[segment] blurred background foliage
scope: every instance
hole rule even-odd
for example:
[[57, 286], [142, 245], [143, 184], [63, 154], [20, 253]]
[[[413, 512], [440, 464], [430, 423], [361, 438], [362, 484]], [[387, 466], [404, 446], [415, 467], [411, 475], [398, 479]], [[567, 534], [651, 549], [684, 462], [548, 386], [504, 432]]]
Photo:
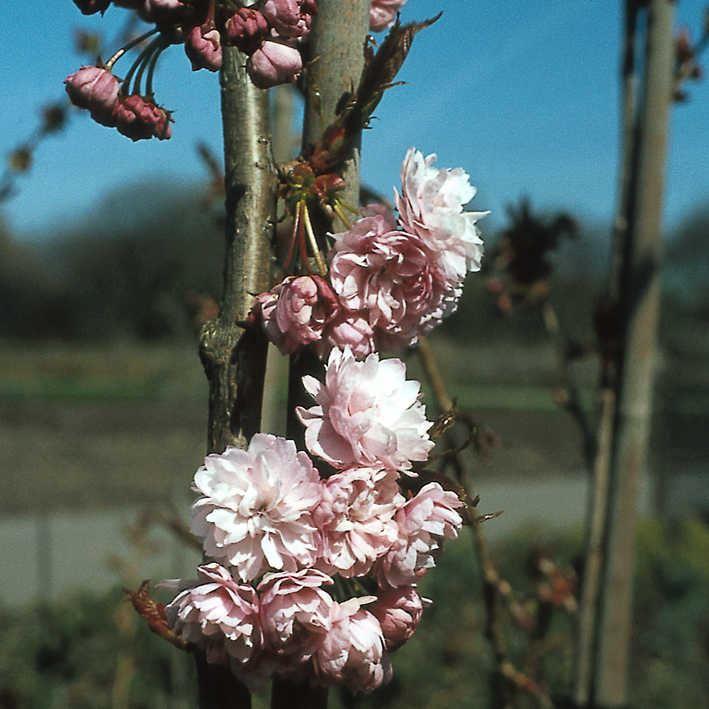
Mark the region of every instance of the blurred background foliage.
[[[0, 334], [5, 340], [66, 341], [179, 341], [190, 337], [198, 296], [216, 296], [222, 250], [220, 227], [201, 186], [181, 188], [147, 182], [127, 187], [107, 197], [91, 219], [48, 237], [16, 240], [0, 221], [0, 295], [3, 305]], [[663, 344], [670, 346], [675, 339], [686, 337], [694, 324], [707, 317], [709, 285], [705, 276], [709, 267], [709, 201], [687, 216], [668, 237], [664, 293]], [[553, 299], [564, 321], [580, 336], [592, 338], [592, 312], [603, 286], [609, 248], [608, 228], [603, 224], [579, 222], [575, 239], [563, 239], [554, 256]], [[444, 324], [444, 333], [451, 339], [462, 342], [478, 341], [482, 331], [487, 339], [510, 338], [524, 341], [545, 336], [539, 318], [517, 318], [513, 326], [497, 317], [486, 296], [483, 278], [470, 276], [458, 313]], [[496, 233], [485, 234], [488, 251], [497, 241]]]

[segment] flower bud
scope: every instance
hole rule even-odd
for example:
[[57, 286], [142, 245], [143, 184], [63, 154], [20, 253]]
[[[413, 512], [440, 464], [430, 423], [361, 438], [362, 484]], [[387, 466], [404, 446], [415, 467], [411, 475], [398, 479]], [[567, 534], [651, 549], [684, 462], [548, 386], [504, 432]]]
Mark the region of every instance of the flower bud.
[[379, 596], [378, 602], [371, 608], [372, 614], [379, 620], [386, 645], [387, 650], [393, 651], [399, 648], [412, 637], [420, 621], [423, 611], [423, 600], [413, 586], [406, 586], [385, 591]]
[[115, 105], [113, 115], [114, 120], [119, 132], [134, 141], [156, 137], [161, 140], [169, 139], [171, 135], [170, 118], [168, 111], [156, 105], [153, 101], [134, 94], [121, 99]]
[[262, 12], [275, 31], [283, 37], [298, 38], [307, 36], [310, 31], [312, 20], [312, 15], [317, 12], [317, 3], [312, 0], [266, 0], [263, 5]]
[[91, 15], [99, 12], [104, 13], [112, 0], [74, 0], [74, 3], [84, 15]]
[[275, 40], [266, 40], [251, 56], [247, 64], [247, 70], [254, 84], [258, 87], [264, 89], [274, 86], [294, 81], [302, 70], [302, 59], [299, 49], [287, 43]]
[[203, 68], [215, 72], [222, 67], [222, 50], [220, 32], [210, 23], [203, 25], [197, 25], [190, 29], [185, 39], [185, 51], [192, 64], [192, 69], [195, 71]]
[[118, 79], [107, 69], [95, 66], [85, 66], [66, 78], [65, 83], [67, 94], [74, 105], [89, 110], [94, 120], [104, 125], [114, 126], [113, 111], [117, 103], [120, 85]]
[[268, 22], [261, 12], [252, 8], [240, 8], [229, 17], [224, 24], [226, 40], [229, 44], [237, 47], [246, 54], [251, 54], [258, 49], [262, 42], [267, 37], [269, 30]]

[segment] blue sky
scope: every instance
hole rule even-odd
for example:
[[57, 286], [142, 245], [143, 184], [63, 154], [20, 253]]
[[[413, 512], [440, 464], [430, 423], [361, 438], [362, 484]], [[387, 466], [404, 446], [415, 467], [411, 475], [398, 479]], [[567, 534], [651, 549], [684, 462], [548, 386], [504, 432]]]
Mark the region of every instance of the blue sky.
[[[399, 165], [407, 147], [413, 144], [426, 152], [438, 152], [440, 165], [466, 167], [480, 191], [474, 206], [501, 215], [504, 205], [526, 192], [541, 207], [563, 206], [579, 215], [609, 223], [615, 198], [617, 146], [617, 72], [621, 1], [610, 0], [409, 0], [404, 12], [406, 21], [445, 11], [438, 24], [419, 35], [401, 76], [408, 85], [392, 89], [379, 107], [373, 129], [365, 135], [363, 161], [364, 180], [388, 195], [398, 180]], [[192, 73], [179, 48], [173, 48], [162, 61], [157, 81], [158, 99], [176, 112], [173, 140], [135, 143], [76, 114], [67, 132], [41, 146], [33, 172], [20, 181], [20, 192], [2, 211], [16, 235], [40, 238], [91, 214], [92, 208], [129, 180], [195, 184], [204, 174], [193, 147], [200, 138], [220, 150], [218, 81], [208, 72]], [[9, 3], [2, 13], [6, 36], [13, 37], [12, 55], [5, 51], [0, 67], [0, 91], [4, 101], [0, 119], [0, 150], [7, 151], [26, 135], [41, 104], [62, 93], [62, 80], [79, 62], [72, 48], [72, 27], [117, 27], [119, 11], [113, 10], [104, 17], [82, 18], [70, 0], [55, 0], [50, 3]], [[692, 84], [692, 101], [673, 110], [665, 224], [673, 226], [709, 195], [709, 154], [706, 131], [709, 124], [709, 85]], [[677, 22], [698, 28], [705, 0], [681, 0]]]

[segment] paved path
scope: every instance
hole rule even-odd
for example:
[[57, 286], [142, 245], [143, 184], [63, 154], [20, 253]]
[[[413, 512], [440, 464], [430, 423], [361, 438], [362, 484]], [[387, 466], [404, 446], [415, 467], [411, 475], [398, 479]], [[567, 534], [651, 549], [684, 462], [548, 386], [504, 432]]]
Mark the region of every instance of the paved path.
[[[156, 549], [150, 555], [141, 555], [129, 542], [126, 530], [139, 514], [136, 508], [55, 514], [46, 518], [22, 516], [0, 520], [0, 575], [3, 603], [16, 606], [41, 598], [52, 599], [80, 589], [99, 590], [110, 588], [120, 582], [134, 583], [143, 578], [155, 579], [190, 575], [199, 556], [177, 542], [166, 532], [157, 530], [150, 535]], [[531, 483], [510, 481], [481, 483], [477, 491], [482, 497], [480, 508], [483, 513], [504, 510], [502, 517], [486, 524], [489, 538], [498, 539], [520, 527], [538, 524], [546, 529], [565, 529], [581, 523], [585, 516], [586, 484], [582, 475], [577, 474], [564, 479], [543, 480]], [[647, 484], [641, 487], [640, 512], [649, 510], [649, 490]], [[706, 479], [695, 484], [688, 477], [706, 497], [707, 491]]]

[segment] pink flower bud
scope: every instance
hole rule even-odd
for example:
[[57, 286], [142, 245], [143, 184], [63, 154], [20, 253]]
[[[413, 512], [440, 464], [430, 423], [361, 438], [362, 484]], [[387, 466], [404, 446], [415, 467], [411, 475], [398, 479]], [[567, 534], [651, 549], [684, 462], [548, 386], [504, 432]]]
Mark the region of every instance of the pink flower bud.
[[84, 15], [90, 15], [99, 12], [104, 13], [112, 0], [74, 0], [74, 3]]
[[185, 39], [185, 51], [192, 64], [193, 71], [204, 68], [214, 72], [218, 71], [222, 65], [222, 50], [220, 32], [212, 25], [207, 24], [203, 25], [197, 25], [190, 29]]
[[320, 340], [324, 329], [336, 313], [338, 308], [337, 298], [326, 280], [319, 276], [299, 276], [287, 278], [270, 292], [257, 296], [254, 312], [256, 317], [262, 324], [270, 340], [285, 354], [293, 353], [304, 346]]
[[74, 105], [89, 110], [94, 120], [104, 125], [111, 126], [115, 125], [112, 114], [117, 103], [120, 85], [118, 79], [107, 69], [95, 66], [85, 66], [66, 78], [65, 87], [70, 99]]
[[312, 15], [317, 12], [317, 3], [313, 0], [266, 0], [262, 8], [263, 14], [278, 34], [284, 37], [296, 38], [305, 37], [310, 31], [312, 20]]
[[266, 40], [251, 56], [247, 64], [247, 70], [254, 84], [258, 87], [264, 89], [274, 86], [294, 81], [302, 70], [302, 58], [298, 48], [284, 42], [275, 40]]
[[422, 616], [424, 604], [422, 599], [414, 587], [409, 586], [384, 591], [379, 597], [378, 601], [371, 609], [372, 614], [379, 620], [386, 645], [387, 650], [393, 651], [399, 648], [413, 636]]
[[227, 19], [224, 25], [227, 43], [237, 47], [244, 53], [251, 54], [258, 49], [262, 42], [267, 37], [269, 30], [268, 22], [261, 12], [252, 8], [240, 8]]
[[153, 101], [135, 94], [120, 99], [114, 107], [113, 118], [120, 133], [130, 138], [134, 141], [156, 137], [162, 141], [171, 137], [170, 116], [166, 110], [156, 105]]

